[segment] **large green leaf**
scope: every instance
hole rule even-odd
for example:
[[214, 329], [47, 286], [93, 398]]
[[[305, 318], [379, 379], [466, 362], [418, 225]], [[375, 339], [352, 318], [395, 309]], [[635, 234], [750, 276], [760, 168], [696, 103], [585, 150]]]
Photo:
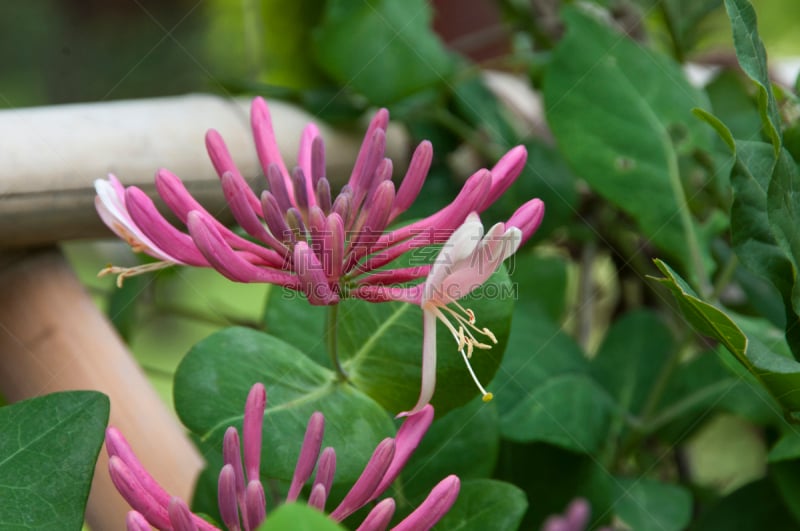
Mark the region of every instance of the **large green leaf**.
[[680, 486], [663, 483], [644, 478], [637, 479], [619, 479], [616, 483], [618, 497], [615, 506], [616, 513], [630, 528], [639, 531], [679, 531], [685, 529], [691, 519], [692, 505], [692, 497], [688, 490]]
[[488, 529], [500, 531], [517, 529], [528, 505], [525, 493], [514, 485], [500, 481], [487, 479], [463, 481], [458, 498], [452, 508], [440, 521], [437, 527], [441, 529], [466, 531], [468, 530], [483, 531]]
[[505, 437], [518, 442], [544, 441], [580, 452], [591, 453], [597, 452], [605, 440], [613, 407], [613, 401], [598, 384], [587, 375], [573, 374], [566, 374], [554, 377], [535, 389], [531, 389], [526, 397], [514, 408], [502, 417], [502, 431]]
[[607, 433], [613, 401], [601, 386], [591, 378], [587, 361], [579, 347], [548, 318], [538, 306], [530, 304], [519, 304], [515, 309], [513, 328], [504, 360], [492, 385], [500, 414], [500, 426], [503, 437], [517, 442], [545, 441], [580, 452], [592, 452], [599, 447]]
[[545, 78], [544, 93], [548, 120], [562, 152], [579, 176], [587, 181], [594, 190], [629, 214], [637, 221], [645, 235], [693, 270], [697, 269], [702, 257], [708, 264], [708, 257], [692, 256], [688, 242], [697, 238], [695, 224], [690, 221], [679, 172], [679, 158], [696, 150], [708, 150], [710, 143], [709, 131], [691, 115], [691, 108], [708, 106], [705, 96], [688, 82], [677, 64], [621, 35], [592, 17], [569, 8], [563, 13], [568, 27], [566, 35], [556, 47]]
[[[792, 260], [794, 267], [791, 278], [786, 281], [793, 283], [791, 295], [791, 303], [795, 316], [789, 315], [790, 321], [797, 325], [796, 315], [800, 313], [800, 286], [797, 282], [797, 272], [800, 267], [800, 231], [797, 230], [800, 225], [800, 176], [795, 162], [786, 150], [782, 149], [775, 164], [767, 192], [767, 211], [770, 226], [777, 242]], [[785, 298], [786, 291], [781, 291]], [[776, 286], [780, 290], [781, 286]]]
[[314, 49], [319, 65], [338, 82], [362, 94], [373, 104], [384, 105], [394, 102], [419, 90], [444, 83], [453, 68], [452, 59], [430, 27], [431, 6], [423, 0], [329, 0], [326, 4], [322, 21], [315, 33]]
[[80, 529], [97, 456], [102, 444], [109, 413], [109, 400], [104, 394], [91, 391], [73, 391], [55, 393], [0, 408], [0, 516], [0, 529], [9, 530], [35, 529], [40, 530]]
[[751, 374], [760, 381], [787, 413], [794, 413], [800, 411], [800, 363], [790, 358], [776, 353], [754, 337], [748, 338], [738, 325], [720, 309], [698, 298], [685, 281], [666, 264], [656, 259], [656, 264], [666, 277], [660, 280], [674, 295], [683, 316], [698, 333], [712, 338], [723, 344]]
[[776, 158], [781, 148], [781, 121], [776, 100], [773, 93], [769, 74], [765, 47], [758, 33], [756, 14], [752, 6], [748, 0], [725, 0], [725, 6], [732, 25], [735, 50], [739, 62], [743, 70], [759, 87], [758, 103], [763, 125], [772, 144]]
[[[419, 394], [423, 338], [422, 327], [422, 311], [418, 306], [397, 302], [376, 304], [357, 300], [346, 300], [341, 303], [339, 313], [338, 349], [350, 382], [392, 412], [407, 410], [415, 404]], [[476, 350], [470, 361], [480, 380], [485, 383], [491, 379], [500, 364], [508, 335], [514, 303], [512, 286], [505, 268], [501, 268], [483, 285], [458, 303], [473, 310], [479, 327], [488, 327], [494, 334], [499, 342], [488, 350]], [[478, 394], [451, 335], [442, 323], [437, 323], [437, 379], [436, 392], [432, 401], [439, 415], [468, 402]]]
[[275, 337], [293, 345], [313, 360], [325, 367], [332, 368], [326, 347], [324, 338], [327, 306], [312, 306], [303, 294], [293, 290], [272, 285], [268, 293], [264, 315], [264, 323], [267, 332]]
[[[570, 336], [565, 333], [551, 320], [547, 316], [544, 310], [535, 305], [520, 303], [515, 306], [512, 327], [503, 361], [492, 384], [498, 409], [501, 417], [501, 426], [507, 424], [503, 419], [534, 391], [556, 376], [567, 374], [587, 374], [588, 364], [581, 349]], [[503, 430], [504, 437], [510, 435]]]
[[621, 410], [635, 415], [640, 413], [655, 382], [670, 354], [676, 347], [672, 334], [665, 324], [652, 311], [640, 310], [622, 316], [613, 323], [591, 364], [594, 377], [617, 402]]
[[185, 425], [208, 443], [219, 448], [225, 430], [231, 425], [241, 426], [245, 400], [251, 385], [261, 381], [267, 389], [267, 409], [265, 414], [262, 467], [267, 477], [286, 480], [291, 478], [309, 417], [315, 411], [323, 412], [327, 421], [323, 445], [334, 447], [337, 452], [337, 482], [350, 483], [358, 476], [378, 442], [394, 433], [392, 422], [380, 406], [351, 385], [338, 381], [334, 373], [316, 364], [294, 347], [269, 335], [246, 328], [228, 328], [214, 334], [194, 346], [182, 361], [175, 374], [174, 395], [176, 410]]

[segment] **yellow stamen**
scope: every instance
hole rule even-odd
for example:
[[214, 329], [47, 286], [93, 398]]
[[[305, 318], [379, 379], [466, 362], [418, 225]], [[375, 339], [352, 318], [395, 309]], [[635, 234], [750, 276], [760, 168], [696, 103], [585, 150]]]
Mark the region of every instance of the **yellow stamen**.
[[[493, 394], [486, 391], [479, 381], [469, 361], [473, 354], [475, 348], [484, 350], [491, 349], [491, 345], [478, 341], [472, 331], [474, 331], [489, 338], [493, 344], [497, 344], [497, 340], [494, 334], [487, 328], [476, 328], [475, 323], [475, 315], [473, 311], [462, 306], [455, 301], [454, 304], [463, 314], [447, 306], [430, 305], [424, 308], [435, 313], [438, 319], [444, 323], [457, 343], [457, 348], [462, 356], [472, 379], [481, 393], [483, 402], [490, 402], [493, 398]], [[455, 319], [459, 326], [455, 327], [441, 310], [445, 310]]]
[[163, 261], [150, 263], [132, 267], [129, 268], [110, 265], [98, 272], [97, 276], [102, 277], [111, 274], [117, 274], [116, 286], [120, 288], [123, 286], [124, 279], [142, 274], [151, 272], [175, 265], [173, 262]]

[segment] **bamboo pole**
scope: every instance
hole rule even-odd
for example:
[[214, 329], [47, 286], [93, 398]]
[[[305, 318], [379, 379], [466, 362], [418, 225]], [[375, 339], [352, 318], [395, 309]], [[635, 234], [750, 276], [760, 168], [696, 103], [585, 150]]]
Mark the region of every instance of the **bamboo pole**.
[[[0, 387], [5, 398], [13, 402], [61, 390], [89, 389], [101, 391], [109, 396], [111, 404], [110, 423], [123, 432], [146, 467], [169, 492], [190, 501], [195, 479], [202, 466], [201, 458], [172, 414], [154, 390], [110, 324], [99, 311], [58, 250], [50, 249], [3, 254], [0, 264]], [[106, 452], [102, 450], [95, 471], [86, 517], [92, 530], [122, 529], [128, 506], [117, 493], [108, 475]]]
[[[114, 172], [126, 185], [136, 185], [155, 197], [153, 178], [156, 170], [165, 167], [183, 179], [189, 190], [211, 213], [227, 212], [217, 177], [205, 151], [204, 134], [210, 128], [216, 128], [224, 138], [234, 160], [245, 177], [255, 180], [261, 175], [249, 125], [249, 99], [227, 99], [215, 96], [197, 94], [178, 97], [17, 109], [0, 111], [0, 248], [35, 246], [73, 239], [109, 236], [109, 232], [98, 219], [93, 206], [94, 196], [93, 181]], [[307, 123], [318, 120], [293, 105], [271, 100], [270, 108], [278, 142], [287, 165], [294, 166], [301, 133]], [[364, 129], [349, 135], [318, 123], [325, 142], [329, 178], [340, 183], [351, 171]], [[400, 165], [406, 160], [407, 137], [394, 126], [387, 137], [387, 154]]]

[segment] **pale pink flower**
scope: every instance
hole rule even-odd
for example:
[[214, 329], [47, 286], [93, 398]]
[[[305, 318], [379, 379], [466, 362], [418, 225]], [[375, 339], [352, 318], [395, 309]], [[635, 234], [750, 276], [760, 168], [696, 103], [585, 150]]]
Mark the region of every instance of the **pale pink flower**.
[[[481, 384], [474, 372], [469, 361], [475, 349], [487, 349], [497, 342], [493, 333], [487, 328], [478, 328], [474, 311], [462, 306], [458, 301], [485, 283], [505, 259], [515, 253], [521, 244], [529, 238], [538, 227], [544, 214], [544, 204], [535, 198], [524, 205], [514, 213], [507, 223], [497, 223], [484, 235], [483, 225], [476, 213], [469, 214], [463, 224], [455, 230], [441, 249], [424, 283], [407, 288], [361, 287], [382, 294], [385, 300], [398, 300], [419, 305], [423, 311], [423, 343], [421, 389], [417, 404], [410, 410], [399, 415], [411, 415], [426, 407], [433, 395], [436, 381], [436, 334], [437, 320], [442, 322], [451, 333], [470, 373], [485, 401], [490, 401], [493, 397]], [[376, 299], [381, 295], [376, 293], [372, 297]]]
[[128, 276], [175, 264], [214, 268], [232, 281], [244, 282], [268, 282], [303, 292], [312, 304], [331, 305], [348, 296], [370, 297], [375, 292], [355, 289], [361, 286], [387, 285], [424, 278], [430, 265], [380, 270], [399, 256], [413, 248], [444, 242], [472, 211], [482, 212], [512, 184], [525, 165], [527, 154], [522, 145], [511, 150], [490, 170], [480, 170], [469, 178], [454, 202], [429, 217], [387, 233], [385, 229], [414, 202], [422, 187], [433, 157], [432, 145], [426, 141], [417, 146], [405, 176], [397, 190], [392, 180], [392, 161], [385, 157], [387, 110], [378, 111], [369, 126], [349, 180], [334, 199], [326, 176], [323, 141], [315, 124], [307, 126], [301, 137], [297, 168], [290, 172], [279, 153], [266, 101], [257, 97], [252, 104], [251, 122], [255, 144], [268, 187], [259, 197], [251, 190], [234, 163], [220, 135], [212, 129], [206, 136], [207, 149], [233, 216], [250, 238], [242, 237], [220, 223], [190, 195], [179, 178], [163, 168], [156, 173], [156, 185], [159, 195], [187, 230], [176, 229], [158, 211], [153, 202], [137, 187], [124, 188], [114, 176], [96, 182], [96, 206], [103, 221], [135, 249], [153, 255], [160, 263], [131, 268], [110, 267], [100, 273], [118, 273], [118, 282]]
[[[254, 384], [248, 396], [244, 412], [242, 446], [235, 426], [227, 429], [223, 441], [223, 467], [219, 474], [218, 502], [222, 523], [226, 529], [248, 531], [256, 529], [267, 517], [265, 495], [260, 475], [261, 439], [267, 392], [262, 384]], [[214, 531], [219, 529], [192, 513], [183, 501], [168, 494], [143, 467], [120, 432], [110, 426], [106, 433], [106, 449], [109, 455], [109, 472], [116, 487], [133, 509], [127, 517], [128, 531], [149, 530], [151, 525], [161, 530], [190, 531]], [[388, 438], [379, 443], [361, 475], [340, 503], [327, 514], [332, 520], [341, 521], [379, 497], [396, 478], [430, 426], [434, 413], [430, 405], [407, 417], [394, 438]], [[321, 451], [324, 428], [324, 416], [317, 411], [310, 418], [285, 502], [295, 502], [317, 468], [307, 499], [307, 504], [324, 512], [333, 481], [336, 464], [336, 453], [330, 446]], [[442, 480], [422, 503], [393, 529], [402, 531], [430, 529], [450, 508], [458, 496], [461, 481], [452, 475]], [[374, 506], [358, 529], [364, 531], [387, 529], [396, 505], [393, 499], [386, 498]]]

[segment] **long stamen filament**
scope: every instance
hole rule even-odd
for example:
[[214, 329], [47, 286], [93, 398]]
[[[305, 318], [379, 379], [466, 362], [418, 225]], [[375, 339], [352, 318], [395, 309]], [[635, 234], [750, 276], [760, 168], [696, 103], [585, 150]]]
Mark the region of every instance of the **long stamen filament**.
[[120, 288], [123, 286], [124, 279], [142, 274], [160, 270], [175, 265], [173, 262], [165, 261], [161, 261], [130, 267], [108, 266], [100, 271], [96, 276], [101, 277], [111, 274], [117, 274], [116, 286]]
[[[488, 336], [495, 343], [497, 343], [495, 336], [485, 328], [482, 330], [467, 322], [464, 317], [446, 306], [441, 306], [432, 308], [438, 319], [444, 323], [457, 343], [457, 347], [466, 365], [471, 377], [481, 393], [483, 402], [490, 402], [493, 398], [493, 394], [489, 392], [482, 386], [473, 369], [469, 360], [472, 356], [474, 348], [485, 349], [490, 349], [492, 346], [481, 343], [477, 340], [469, 329], [464, 326], [459, 326], [457, 330], [440, 309], [446, 309], [459, 323], [466, 324], [475, 330]], [[474, 316], [471, 311], [470, 314]]]
[[478, 388], [482, 395], [482, 400], [487, 403], [493, 399], [493, 393], [486, 391], [484, 387], [482, 386], [473, 370], [466, 354], [462, 348], [460, 352], [464, 360], [468, 370], [474, 382]]

